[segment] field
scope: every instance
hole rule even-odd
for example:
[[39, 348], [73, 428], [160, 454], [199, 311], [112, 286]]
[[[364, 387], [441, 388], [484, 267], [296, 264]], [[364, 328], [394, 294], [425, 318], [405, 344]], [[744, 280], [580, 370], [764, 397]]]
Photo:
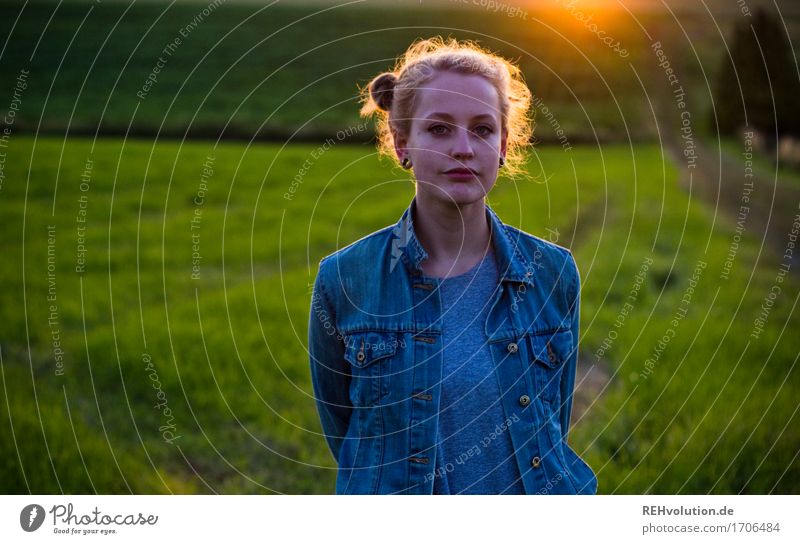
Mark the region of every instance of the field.
[[[536, 141], [524, 179], [500, 179], [488, 201], [504, 221], [573, 249], [582, 277], [580, 358], [570, 443], [598, 473], [599, 493], [800, 493], [797, 343], [798, 262], [790, 225], [798, 210], [797, 172], [781, 171], [782, 180], [770, 179], [773, 165], [764, 155], [755, 159], [761, 208], [753, 207], [753, 223], [737, 231], [736, 207], [743, 180], [742, 142], [709, 138], [709, 85], [724, 54], [720, 41], [740, 12], [707, 2], [718, 15], [713, 24], [686, 1], [673, 13], [643, 10], [633, 18], [599, 10], [595, 20], [630, 52], [623, 59], [564, 9], [531, 11], [526, 21], [440, 3], [420, 11], [387, 3], [344, 9], [332, 2], [284, 3], [268, 8], [249, 2], [221, 2], [198, 20], [207, 3], [3, 2], [0, 26], [6, 39], [0, 51], [0, 114], [16, 112], [0, 129], [0, 248], [0, 379], [0, 479], [3, 493], [332, 493], [336, 468], [322, 435], [313, 399], [306, 346], [311, 286], [321, 257], [399, 219], [414, 193], [407, 173], [375, 155], [371, 127], [358, 118], [357, 88], [390, 65], [415, 37], [441, 34], [474, 39], [519, 62], [538, 103]], [[684, 159], [675, 161], [678, 116], [650, 44], [659, 40], [686, 88], [696, 136], [726, 155], [725, 168], [688, 170]], [[787, 30], [797, 36], [798, 13], [789, 11]], [[753, 225], [774, 223], [768, 239]], [[796, 192], [771, 193], [773, 181]], [[556, 129], [564, 129], [569, 146], [560, 144]]]
[[[565, 26], [550, 12], [532, 14], [529, 22], [489, 14], [493, 32], [486, 34], [485, 14], [451, 4], [426, 10], [422, 21], [415, 10], [399, 7], [350, 9], [334, 6], [312, 8], [288, 3], [270, 7], [221, 2], [203, 17], [203, 3], [178, 4], [166, 10], [166, 5], [68, 2], [57, 8], [58, 16], [45, 25], [53, 10], [49, 3], [33, 3], [22, 9], [22, 4], [11, 4], [0, 27], [9, 37], [0, 67], [1, 85], [11, 87], [21, 68], [32, 72], [23, 109], [15, 124], [18, 129], [62, 132], [67, 127], [72, 134], [122, 134], [274, 139], [312, 139], [358, 123], [357, 91], [380, 71], [391, 68], [391, 60], [419, 35], [443, 34], [480, 40], [488, 47], [519, 61], [532, 89], [545, 106], [555, 107], [556, 118], [574, 139], [597, 132], [604, 137], [623, 137], [626, 123], [638, 138], [652, 132], [652, 128], [641, 127], [644, 103], [630, 99], [642, 92], [627, 62], [648, 53], [635, 29], [608, 19], [608, 32], [627, 44], [630, 52], [625, 60], [583, 30], [574, 20]], [[546, 122], [539, 137], [552, 139]], [[89, 28], [110, 29], [106, 32], [91, 32]], [[392, 28], [385, 27], [389, 16]]]
[[[0, 207], [4, 218], [2, 290], [4, 414], [2, 449], [4, 487], [7, 492], [68, 493], [251, 492], [330, 493], [334, 479], [332, 460], [321, 437], [310, 388], [305, 340], [311, 282], [319, 257], [397, 219], [413, 194], [405, 175], [368, 155], [360, 146], [340, 145], [322, 154], [291, 201], [283, 196], [297, 169], [316, 147], [162, 142], [156, 146], [144, 141], [18, 138], [13, 142], [14, 157], [31, 157], [30, 179], [24, 161], [12, 164]], [[601, 493], [684, 493], [797, 492], [797, 349], [791, 331], [797, 295], [797, 277], [787, 276], [758, 341], [748, 338], [760, 306], [775, 281], [779, 261], [746, 236], [739, 247], [728, 280], [720, 279], [735, 226], [720, 219], [712, 232], [709, 210], [676, 188], [675, 171], [657, 146], [642, 145], [634, 151], [624, 146], [537, 149], [529, 168], [541, 176], [525, 182], [500, 180], [489, 202], [505, 221], [574, 249], [583, 279], [581, 359], [580, 401], [570, 440], [598, 472]], [[687, 312], [648, 378], [639, 377], [680, 307]], [[653, 259], [632, 310], [620, 327], [614, 325], [646, 259]], [[700, 261], [704, 263], [687, 304], [682, 303]], [[596, 355], [611, 331], [618, 333], [601, 358]], [[55, 334], [63, 354], [59, 365], [54, 354]], [[76, 273], [82, 245], [86, 264]], [[194, 203], [200, 189], [204, 191], [202, 206]], [[193, 270], [193, 251], [202, 257]]]

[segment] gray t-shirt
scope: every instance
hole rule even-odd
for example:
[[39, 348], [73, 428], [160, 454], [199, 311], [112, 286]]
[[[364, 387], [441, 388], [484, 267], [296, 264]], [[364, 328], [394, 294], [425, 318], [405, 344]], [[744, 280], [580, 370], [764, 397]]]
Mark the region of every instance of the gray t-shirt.
[[499, 287], [499, 274], [492, 248], [480, 263], [464, 274], [440, 280], [440, 291], [442, 303], [443, 367], [441, 402], [433, 494], [525, 494], [509, 431], [497, 429], [506, 419], [500, 399], [501, 393], [495, 374], [484, 327], [487, 315]]

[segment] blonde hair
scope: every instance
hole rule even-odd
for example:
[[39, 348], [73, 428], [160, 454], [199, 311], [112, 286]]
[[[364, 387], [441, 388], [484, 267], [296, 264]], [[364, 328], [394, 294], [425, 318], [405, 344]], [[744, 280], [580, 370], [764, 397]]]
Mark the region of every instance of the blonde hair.
[[438, 36], [433, 38], [416, 40], [397, 61], [393, 70], [376, 76], [366, 87], [359, 89], [363, 105], [360, 111], [362, 118], [377, 114], [378, 152], [395, 159], [392, 129], [403, 135], [409, 134], [417, 90], [423, 87], [436, 76], [438, 72], [447, 70], [464, 74], [476, 74], [484, 77], [494, 86], [499, 97], [502, 128], [507, 130], [507, 145], [504, 169], [508, 175], [515, 176], [522, 171], [533, 130], [530, 110], [532, 93], [524, 82], [521, 70], [515, 65], [503, 58], [490, 52], [471, 40], [459, 42], [454, 38], [444, 39]]

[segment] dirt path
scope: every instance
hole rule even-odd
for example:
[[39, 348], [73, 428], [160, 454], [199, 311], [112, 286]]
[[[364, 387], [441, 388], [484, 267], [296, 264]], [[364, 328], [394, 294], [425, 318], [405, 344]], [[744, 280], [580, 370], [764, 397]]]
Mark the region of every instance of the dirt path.
[[[743, 138], [741, 155], [737, 157], [719, 148], [715, 142], [713, 146], [696, 141], [698, 160], [690, 178], [689, 171], [683, 167], [679, 181], [681, 187], [687, 192], [691, 189], [693, 195], [702, 199], [718, 213], [717, 221], [731, 221], [735, 227], [744, 225], [744, 234], [764, 242], [765, 251], [772, 251], [775, 258], [780, 259], [786, 250], [795, 217], [800, 213], [800, 188], [792, 182], [780, 179], [754, 167], [752, 178], [745, 177], [749, 172], [744, 154], [749, 146]], [[667, 146], [676, 164], [682, 165], [681, 143], [672, 138]], [[797, 274], [800, 270], [799, 251], [793, 251], [790, 273]]]

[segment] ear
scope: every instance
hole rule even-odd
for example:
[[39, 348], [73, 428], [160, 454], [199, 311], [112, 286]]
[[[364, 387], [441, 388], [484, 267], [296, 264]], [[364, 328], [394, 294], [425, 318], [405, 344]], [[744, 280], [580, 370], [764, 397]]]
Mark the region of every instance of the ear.
[[407, 139], [399, 133], [393, 129], [391, 129], [396, 155], [400, 161], [407, 152]]
[[500, 151], [503, 157], [507, 156], [506, 155], [507, 149], [507, 144], [508, 132], [507, 128], [504, 128], [502, 132], [501, 140]]

